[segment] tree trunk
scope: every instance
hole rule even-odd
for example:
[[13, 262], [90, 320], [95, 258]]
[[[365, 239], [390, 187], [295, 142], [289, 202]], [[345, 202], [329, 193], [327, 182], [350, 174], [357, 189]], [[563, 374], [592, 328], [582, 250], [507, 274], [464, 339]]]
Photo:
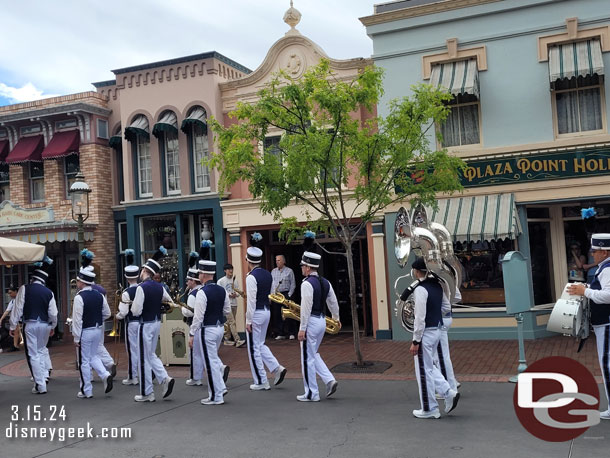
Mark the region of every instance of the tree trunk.
[[351, 308], [353, 331], [354, 348], [356, 355], [356, 364], [360, 366], [364, 365], [360, 345], [359, 324], [358, 317], [356, 295], [356, 286], [354, 266], [353, 262], [352, 241], [348, 240], [346, 244], [346, 253], [349, 283]]

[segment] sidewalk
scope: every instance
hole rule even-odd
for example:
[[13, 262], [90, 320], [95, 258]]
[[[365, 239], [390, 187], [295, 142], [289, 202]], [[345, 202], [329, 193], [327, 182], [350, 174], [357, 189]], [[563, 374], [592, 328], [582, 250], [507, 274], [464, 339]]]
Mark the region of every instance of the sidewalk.
[[[517, 373], [518, 359], [518, 345], [516, 340], [488, 340], [484, 341], [450, 341], [451, 355], [457, 379], [462, 382], [504, 382]], [[357, 373], [353, 374], [335, 373], [338, 380], [414, 380], [413, 358], [407, 353], [411, 342], [379, 341], [366, 337], [361, 339], [361, 350], [365, 360], [390, 362], [392, 366], [382, 374]], [[588, 340], [580, 353], [576, 353], [577, 347], [574, 338], [555, 336], [549, 338], [525, 341], [526, 357], [528, 363], [550, 356], [565, 356], [575, 359], [584, 365], [602, 382], [594, 338]], [[326, 336], [319, 351], [331, 371], [335, 365], [356, 360], [351, 333], [333, 336]], [[269, 338], [266, 342], [280, 363], [288, 369], [287, 378], [301, 378], [299, 342], [295, 340], [275, 341]], [[52, 377], [77, 377], [74, 345], [65, 343], [55, 343], [49, 348], [53, 365]], [[219, 355], [225, 364], [231, 366], [231, 376], [237, 378], [251, 378], [246, 346], [240, 348], [222, 345]], [[4, 354], [0, 354], [0, 374], [29, 378], [30, 374], [25, 358], [2, 366]], [[113, 356], [118, 355], [118, 374], [122, 377], [127, 373], [127, 359], [124, 343], [114, 344], [114, 339], [106, 336], [106, 347]], [[189, 366], [169, 366], [168, 371], [173, 377], [189, 378]], [[21, 352], [8, 355], [25, 354]]]

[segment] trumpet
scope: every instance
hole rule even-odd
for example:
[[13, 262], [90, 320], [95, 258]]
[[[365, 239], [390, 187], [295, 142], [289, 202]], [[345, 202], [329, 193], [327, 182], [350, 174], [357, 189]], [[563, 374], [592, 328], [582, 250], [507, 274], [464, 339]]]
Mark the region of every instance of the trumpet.
[[[301, 308], [299, 304], [286, 298], [283, 294], [276, 291], [267, 297], [272, 301], [280, 304], [283, 306], [281, 311], [283, 319], [292, 319], [300, 322], [300, 312]], [[330, 334], [337, 334], [341, 327], [340, 322], [329, 317], [325, 317], [326, 327], [326, 332]]]

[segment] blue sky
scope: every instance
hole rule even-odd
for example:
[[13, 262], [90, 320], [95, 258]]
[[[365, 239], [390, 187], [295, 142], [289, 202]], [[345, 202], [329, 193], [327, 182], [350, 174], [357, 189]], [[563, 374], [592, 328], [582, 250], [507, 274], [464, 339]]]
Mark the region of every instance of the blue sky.
[[[76, 0], [47, 1], [43, 0], [21, 0], [7, 3], [3, 6], [3, 38], [0, 43], [0, 106], [94, 89], [91, 82], [113, 79], [112, 69], [215, 50], [252, 69], [261, 64], [267, 50], [289, 29], [282, 19], [290, 0], [226, 0], [222, 2], [206, 0], [107, 0], [103, 2]], [[303, 15], [298, 29], [324, 49], [330, 57], [341, 59], [371, 56], [372, 44], [358, 18], [372, 13], [374, 2], [367, 0], [295, 0], [294, 5]]]

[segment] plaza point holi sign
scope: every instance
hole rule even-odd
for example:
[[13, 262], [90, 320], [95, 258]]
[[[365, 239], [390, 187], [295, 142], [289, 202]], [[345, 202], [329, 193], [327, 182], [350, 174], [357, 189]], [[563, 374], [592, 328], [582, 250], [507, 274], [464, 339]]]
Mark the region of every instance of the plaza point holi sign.
[[528, 181], [541, 181], [571, 178], [578, 178], [601, 175], [610, 175], [610, 148], [584, 151], [574, 151], [559, 153], [540, 154], [489, 160], [467, 160], [467, 166], [462, 173], [461, 182], [464, 187], [488, 186], [518, 183]]

